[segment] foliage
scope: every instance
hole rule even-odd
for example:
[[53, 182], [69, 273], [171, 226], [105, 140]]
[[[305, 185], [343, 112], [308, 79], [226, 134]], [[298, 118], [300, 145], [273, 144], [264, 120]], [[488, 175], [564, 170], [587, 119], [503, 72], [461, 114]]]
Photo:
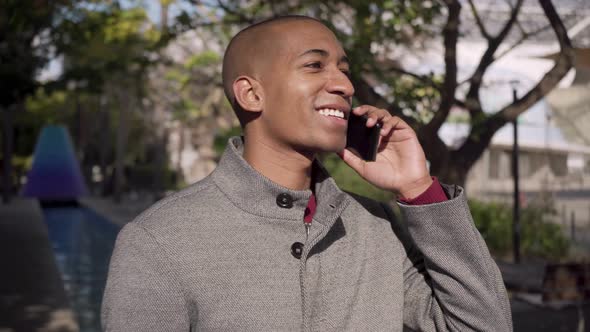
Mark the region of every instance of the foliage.
[[[521, 251], [523, 256], [530, 256], [556, 259], [565, 257], [569, 249], [570, 243], [559, 226], [547, 220], [548, 213], [554, 213], [545, 206], [532, 204], [521, 210]], [[512, 251], [512, 233], [513, 215], [511, 206], [498, 203], [488, 203], [472, 200], [469, 205], [476, 226], [492, 252], [497, 255], [502, 256], [509, 255]]]
[[[454, 102], [454, 90], [445, 96], [446, 78], [457, 70], [448, 65], [446, 74], [418, 74], [406, 72], [397, 61], [398, 55], [429, 47], [450, 35], [447, 29], [442, 29], [443, 19], [449, 17], [454, 1], [385, 0], [355, 1], [328, 0], [321, 2], [307, 0], [283, 1], [231, 1], [159, 0], [163, 14], [161, 24], [152, 21], [140, 0], [102, 0], [68, 1], [0, 0], [0, 42], [9, 46], [0, 49], [0, 73], [4, 78], [15, 72], [20, 76], [2, 81], [10, 85], [0, 89], [4, 106], [33, 94], [38, 85], [36, 74], [48, 59], [62, 55], [64, 73], [57, 81], [48, 83], [27, 101], [29, 115], [18, 118], [17, 145], [30, 147], [36, 135], [33, 129], [47, 122], [63, 122], [76, 126], [81, 111], [103, 113], [108, 118], [103, 121], [97, 113], [88, 117], [91, 121], [107, 124], [98, 130], [113, 136], [130, 136], [130, 141], [125, 153], [126, 162], [152, 162], [154, 155], [163, 155], [170, 128], [193, 128], [206, 124], [211, 130], [198, 135], [209, 135], [218, 131], [219, 117], [231, 113], [221, 89], [220, 71], [222, 47], [237, 30], [256, 21], [284, 14], [303, 14], [321, 19], [336, 33], [352, 61], [352, 78], [357, 87], [358, 102], [373, 104], [410, 119], [414, 128], [422, 128], [438, 113], [445, 98], [454, 106], [467, 104]], [[478, 154], [477, 149], [458, 150], [452, 158], [439, 140], [425, 145], [424, 137], [438, 138], [436, 125], [419, 135], [435, 173], [445, 171], [437, 160], [446, 160], [457, 173], [466, 175], [471, 161], [459, 157]], [[362, 187], [337, 159], [326, 157], [325, 161], [336, 178], [348, 190]], [[119, 122], [120, 111], [128, 111], [132, 129], [118, 131], [116, 127], [125, 124], [124, 117]], [[371, 99], [359, 92], [367, 82], [379, 98]], [[167, 47], [172, 40], [177, 50], [185, 50], [181, 57], [172, 56]], [[97, 142], [95, 146], [110, 144], [127, 145], [126, 140], [111, 139], [107, 142]], [[370, 189], [360, 189], [363, 194], [374, 197], [386, 197]], [[101, 158], [112, 164], [113, 153], [102, 151]], [[177, 14], [173, 22], [167, 23], [168, 6]], [[157, 153], [144, 151], [155, 145], [160, 147]], [[140, 117], [144, 119], [143, 125], [136, 131]], [[100, 103], [109, 108], [108, 112], [101, 111]], [[201, 46], [191, 49], [196, 38]], [[472, 116], [467, 120], [482, 118], [486, 120], [486, 116]], [[481, 126], [486, 129], [497, 130], [494, 126]], [[190, 27], [193, 34], [182, 34]], [[487, 130], [480, 140], [485, 143]], [[94, 151], [93, 163], [99, 159]], [[97, 150], [87, 145], [84, 150]]]
[[[489, 144], [494, 133], [514, 118], [528, 109], [554, 88], [571, 67], [573, 60], [572, 47], [563, 24], [551, 1], [537, 1], [544, 15], [534, 18], [540, 22], [547, 18], [561, 49], [554, 67], [527, 92], [521, 94], [521, 98], [493, 113], [485, 109], [480, 96], [485, 74], [495, 61], [527, 39], [545, 29], [530, 32], [521, 22], [523, 0], [499, 4], [500, 11], [494, 19], [499, 28], [491, 32], [486, 30], [486, 18], [477, 12], [487, 6], [456, 0], [439, 1], [389, 0], [350, 1], [330, 0], [320, 2], [303, 0], [285, 2], [261, 1], [234, 2], [221, 0], [216, 2], [227, 26], [240, 28], [258, 21], [287, 14], [302, 14], [320, 19], [334, 31], [351, 60], [351, 77], [356, 89], [355, 97], [362, 103], [374, 105], [402, 118], [416, 130], [430, 164], [431, 172], [447, 182], [464, 185], [468, 172]], [[457, 43], [470, 24], [480, 30], [482, 40], [487, 41], [487, 48], [475, 62], [477, 68], [465, 68], [464, 64], [457, 64]], [[469, 113], [468, 123], [470, 131], [461, 146], [447, 147], [437, 133], [448, 118], [451, 110], [458, 107]], [[422, 71], [413, 72], [414, 68], [405, 68], [405, 59], [422, 60], [414, 54], [426, 49], [439, 51], [445, 67], [429, 73]], [[467, 69], [471, 76], [459, 81], [459, 69]], [[508, 35], [521, 37], [516, 43]], [[462, 15], [471, 9], [471, 15]]]
[[33, 92], [38, 85], [36, 78], [39, 70], [50, 60], [52, 47], [53, 24], [59, 12], [70, 5], [70, 1], [1, 0], [0, 5], [0, 78], [0, 107], [6, 107], [22, 101], [28, 95]]
[[206, 50], [193, 54], [188, 55], [186, 59], [178, 63], [173, 63], [164, 67], [165, 75], [165, 83], [158, 86], [160, 91], [155, 92], [159, 95], [168, 94], [166, 100], [170, 100], [169, 107], [173, 109], [173, 119], [182, 121], [186, 125], [190, 125], [192, 121], [197, 121], [212, 115], [214, 108], [224, 108], [223, 104], [219, 105], [222, 94], [219, 86], [215, 81], [220, 81], [221, 69], [221, 56], [217, 53], [211, 50]]
[[224, 22], [230, 26], [238, 22], [243, 25], [275, 16], [290, 14], [299, 14], [311, 16], [319, 19], [334, 31], [351, 61], [351, 73], [354, 80], [363, 79], [366, 75], [383, 83], [379, 87], [380, 91], [391, 105], [392, 109], [404, 111], [424, 123], [432, 116], [432, 109], [439, 103], [440, 92], [431, 83], [438, 84], [442, 82], [441, 75], [427, 74], [427, 80], [404, 74], [396, 69], [402, 68], [393, 58], [402, 53], [427, 47], [429, 41], [438, 34], [440, 27], [436, 24], [444, 11], [443, 5], [438, 1], [425, 1], [413, 0], [399, 1], [391, 0], [345, 1], [332, 0], [319, 2], [315, 1], [300, 0], [282, 4], [264, 1], [251, 1], [244, 3], [225, 2], [222, 8], [224, 12]]
[[[398, 70], [402, 66], [394, 59], [404, 52], [411, 52], [425, 48], [438, 31], [437, 20], [442, 14], [443, 7], [439, 1], [411, 1], [376, 0], [371, 1], [329, 1], [325, 6], [319, 6], [322, 10], [317, 17], [325, 21], [341, 41], [352, 63], [351, 69], [353, 80], [358, 81], [368, 76], [383, 83], [379, 87], [379, 91], [389, 103], [391, 109], [402, 111], [423, 122], [427, 121], [437, 103], [440, 93], [436, 88], [422, 80]], [[430, 82], [440, 83], [441, 76], [427, 75]]]
[[101, 92], [108, 81], [118, 75], [124, 77], [142, 75], [146, 68], [158, 60], [157, 51], [166, 41], [158, 29], [150, 22], [145, 9], [138, 7], [122, 9], [116, 1], [109, 5], [105, 4], [100, 10], [85, 7], [78, 9], [75, 16], [69, 16], [60, 21], [55, 45], [65, 57], [64, 66], [64, 73], [60, 80], [65, 84], [75, 82], [78, 89], [82, 87], [93, 92]]

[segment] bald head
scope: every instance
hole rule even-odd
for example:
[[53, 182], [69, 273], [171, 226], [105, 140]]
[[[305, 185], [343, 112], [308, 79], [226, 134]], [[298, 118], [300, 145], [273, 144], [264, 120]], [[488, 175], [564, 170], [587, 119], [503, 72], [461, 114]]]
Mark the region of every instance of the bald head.
[[241, 31], [233, 37], [228, 46], [224, 55], [222, 73], [223, 84], [225, 93], [232, 106], [241, 122], [242, 122], [241, 108], [236, 101], [233, 86], [236, 79], [241, 76], [246, 76], [258, 79], [264, 72], [270, 68], [276, 56], [280, 54], [283, 37], [286, 31], [284, 26], [294, 23], [308, 22], [312, 24], [320, 25], [325, 27], [321, 22], [313, 18], [302, 16], [284, 16], [264, 21], [250, 26]]

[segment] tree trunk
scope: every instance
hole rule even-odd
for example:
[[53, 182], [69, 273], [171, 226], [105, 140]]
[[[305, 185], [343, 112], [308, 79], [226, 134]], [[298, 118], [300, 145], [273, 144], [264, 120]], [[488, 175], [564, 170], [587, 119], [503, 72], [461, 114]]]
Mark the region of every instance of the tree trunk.
[[3, 118], [3, 166], [3, 183], [2, 200], [4, 204], [8, 204], [10, 202], [12, 194], [12, 168], [13, 140], [13, 122], [12, 105], [3, 109], [0, 108]]
[[109, 182], [107, 172], [108, 157], [111, 146], [110, 137], [110, 111], [106, 104], [105, 100], [102, 98], [107, 98], [100, 95], [98, 104], [99, 112], [102, 116], [100, 128], [101, 128], [101, 137], [100, 139], [101, 143], [99, 149], [100, 171], [102, 177], [101, 190], [101, 196], [105, 197], [109, 191]]
[[178, 183], [182, 177], [183, 173], [182, 164], [182, 157], [185, 146], [185, 127], [181, 120], [180, 122], [179, 129], [179, 136], [178, 151], [177, 149], [178, 156], [177, 163], [175, 168], [177, 184], [179, 184]]
[[466, 184], [467, 176], [469, 171], [472, 167], [474, 163], [471, 158], [465, 157], [459, 154], [451, 152], [448, 159], [446, 157], [444, 164], [440, 164], [439, 168], [436, 172], [432, 172], [432, 174], [438, 177], [440, 181], [444, 183], [457, 185], [465, 188]]
[[130, 96], [120, 89], [117, 93], [119, 103], [119, 117], [116, 140], [116, 147], [114, 183], [114, 200], [117, 204], [121, 202], [123, 188], [125, 180], [124, 166], [128, 129], [128, 119], [131, 105]]
[[460, 169], [462, 168], [456, 167], [451, 163], [442, 173], [438, 175], [439, 180], [444, 183], [457, 185], [465, 188], [467, 178], [468, 170]]
[[154, 181], [153, 185], [154, 187], [154, 201], [160, 200], [164, 195], [166, 188], [166, 182], [168, 163], [168, 152], [167, 150], [169, 130], [163, 129], [157, 141], [156, 146], [157, 151], [156, 160], [156, 167], [153, 168], [155, 172], [154, 177], [153, 175]]

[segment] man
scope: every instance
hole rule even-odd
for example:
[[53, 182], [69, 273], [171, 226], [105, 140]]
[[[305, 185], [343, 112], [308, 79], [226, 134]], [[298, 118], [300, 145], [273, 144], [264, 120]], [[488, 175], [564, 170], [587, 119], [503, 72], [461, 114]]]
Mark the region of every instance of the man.
[[[509, 304], [499, 271], [473, 224], [462, 188], [441, 185], [428, 174], [424, 153], [411, 127], [383, 110], [366, 105], [350, 110], [354, 89], [348, 77], [348, 59], [333, 33], [318, 21], [304, 17], [284, 17], [253, 25], [234, 36], [224, 56], [223, 77], [225, 91], [243, 127], [244, 138], [231, 138], [216, 170], [203, 180], [153, 206], [121, 230], [112, 260], [103, 306], [103, 324], [106, 331], [361, 331], [400, 331], [404, 329], [431, 331], [511, 331]], [[338, 152], [345, 162], [370, 183], [398, 194], [405, 224], [398, 222], [387, 205], [342, 192], [315, 158], [317, 152]], [[367, 127], [382, 123], [380, 151], [375, 162], [364, 162], [345, 149], [347, 120], [351, 112], [368, 115]]]

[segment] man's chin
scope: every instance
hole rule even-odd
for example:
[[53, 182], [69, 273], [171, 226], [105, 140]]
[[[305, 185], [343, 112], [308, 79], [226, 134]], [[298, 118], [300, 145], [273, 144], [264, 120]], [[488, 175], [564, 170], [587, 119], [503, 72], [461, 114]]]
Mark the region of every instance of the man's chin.
[[313, 154], [320, 153], [337, 153], [342, 151], [345, 147], [346, 143], [346, 139], [338, 137], [323, 137], [321, 138], [315, 138], [306, 142], [308, 144], [303, 144], [299, 145], [298, 150]]
[[346, 143], [345, 141], [341, 141], [339, 142], [327, 142], [321, 146], [319, 151], [317, 152], [326, 153], [336, 153], [341, 152], [345, 147]]

